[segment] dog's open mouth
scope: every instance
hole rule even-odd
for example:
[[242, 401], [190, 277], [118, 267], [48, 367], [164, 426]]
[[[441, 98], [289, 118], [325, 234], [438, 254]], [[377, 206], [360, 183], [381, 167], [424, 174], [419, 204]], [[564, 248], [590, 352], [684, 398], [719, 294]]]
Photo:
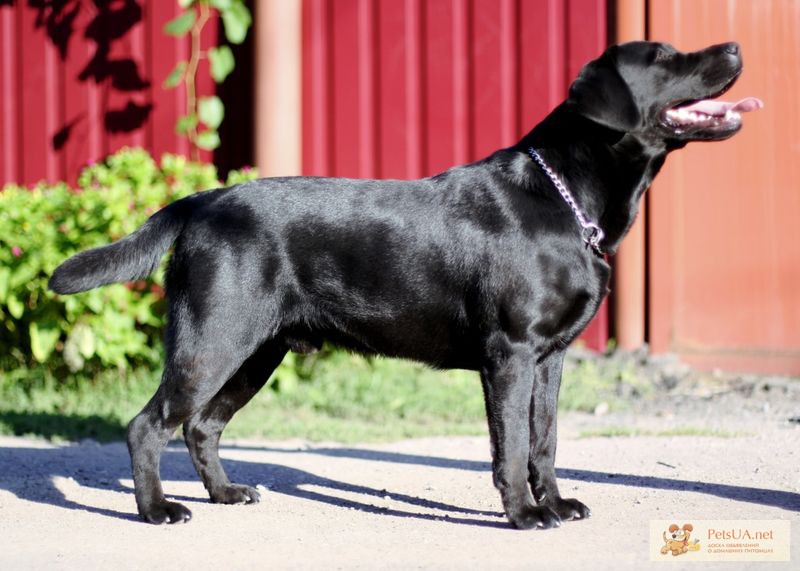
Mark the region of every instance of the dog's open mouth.
[[663, 113], [663, 120], [670, 127], [677, 130], [693, 128], [720, 130], [726, 130], [737, 128], [741, 125], [741, 113], [754, 111], [763, 107], [763, 103], [760, 99], [753, 97], [748, 97], [735, 102], [706, 99], [684, 102], [672, 107], [667, 108]]

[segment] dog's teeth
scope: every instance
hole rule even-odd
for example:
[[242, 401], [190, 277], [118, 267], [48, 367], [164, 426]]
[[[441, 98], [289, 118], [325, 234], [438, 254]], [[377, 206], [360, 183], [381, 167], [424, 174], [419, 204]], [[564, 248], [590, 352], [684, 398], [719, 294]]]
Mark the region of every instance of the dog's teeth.
[[725, 114], [725, 120], [732, 121], [741, 119], [741, 114], [731, 109], [729, 109]]

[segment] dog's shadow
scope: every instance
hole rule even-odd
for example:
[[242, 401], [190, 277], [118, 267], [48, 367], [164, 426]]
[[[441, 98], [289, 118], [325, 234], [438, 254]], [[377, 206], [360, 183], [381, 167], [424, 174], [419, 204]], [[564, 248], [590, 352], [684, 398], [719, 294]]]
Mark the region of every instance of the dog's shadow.
[[[137, 520], [131, 489], [119, 481], [131, 479], [128, 453], [123, 443], [105, 446], [80, 445], [51, 448], [0, 447], [0, 487], [25, 500], [94, 513], [109, 517]], [[267, 483], [271, 493], [278, 493], [343, 508], [390, 516], [489, 527], [507, 527], [503, 514], [466, 508], [383, 489], [378, 489], [335, 480], [283, 465], [226, 459], [222, 460], [232, 480], [244, 483]], [[800, 494], [778, 490], [647, 476], [621, 474], [573, 469], [559, 469], [558, 477], [565, 480], [707, 494], [730, 500], [746, 502], [800, 512]], [[311, 447], [298, 450], [253, 446], [252, 450], [288, 455], [302, 454], [416, 465], [432, 468], [488, 472], [490, 463], [358, 448]], [[64, 479], [84, 487], [131, 494], [131, 513], [126, 513], [84, 504], [67, 497], [57, 482]], [[161, 471], [164, 481], [199, 481], [183, 444], [176, 442], [167, 447], [162, 459]], [[388, 496], [393, 502], [406, 504], [413, 509], [405, 510], [386, 507], [386, 502], [370, 503]], [[192, 503], [209, 501], [198, 497], [180, 497], [168, 494], [168, 497]], [[341, 492], [362, 496], [360, 501], [338, 497]], [[236, 446], [237, 451], [249, 449]]]
[[[0, 487], [22, 499], [122, 519], [139, 520], [134, 511], [133, 489], [119, 482], [132, 479], [127, 449], [120, 443], [102, 446], [89, 444], [51, 448], [0, 447]], [[251, 484], [266, 483], [270, 493], [278, 493], [343, 508], [390, 516], [442, 521], [487, 527], [507, 527], [503, 514], [461, 507], [392, 491], [353, 484], [320, 476], [295, 468], [278, 464], [225, 459], [223, 454], [223, 463], [232, 481]], [[161, 472], [168, 498], [184, 502], [191, 508], [191, 503], [208, 503], [207, 496], [181, 496], [169, 493], [169, 483], [177, 481], [200, 482], [182, 441], [174, 441], [165, 449], [161, 462]], [[80, 503], [64, 485], [131, 494], [131, 512], [127, 513]], [[387, 507], [386, 496], [393, 504], [398, 502], [422, 509], [407, 511]], [[338, 492], [361, 496], [362, 501], [339, 497]], [[355, 455], [361, 451], [351, 450]]]
[[[590, 483], [615, 485], [675, 492], [688, 492], [716, 496], [723, 499], [780, 508], [789, 511], [800, 512], [800, 494], [787, 491], [717, 483], [649, 476], [578, 469], [562, 468], [556, 470], [558, 479]], [[291, 454], [314, 454], [342, 458], [347, 458], [461, 470], [490, 472], [492, 465], [488, 462], [461, 460], [367, 449], [318, 447], [305, 450], [279, 450]], [[256, 447], [252, 450], [271, 451], [280, 451], [274, 448]]]

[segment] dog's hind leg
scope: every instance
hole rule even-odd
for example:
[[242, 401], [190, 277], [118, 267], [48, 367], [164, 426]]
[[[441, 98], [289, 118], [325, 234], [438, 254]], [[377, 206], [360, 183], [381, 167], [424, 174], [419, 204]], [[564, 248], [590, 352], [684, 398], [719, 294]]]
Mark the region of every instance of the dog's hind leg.
[[540, 362], [536, 363], [534, 383], [531, 394], [530, 423], [529, 478], [534, 498], [539, 505], [547, 506], [554, 510], [562, 520], [584, 519], [591, 516], [589, 508], [576, 499], [565, 499], [560, 496], [555, 473], [555, 459], [557, 440], [557, 404], [565, 350], [561, 349], [552, 352]]
[[[139, 414], [129, 423], [127, 440], [131, 458], [137, 506], [141, 517], [152, 523], [188, 521], [191, 517], [190, 511], [181, 504], [167, 501], [164, 495], [159, 474], [161, 454], [170, 437], [178, 427], [200, 411], [213, 398], [253, 351], [257, 341], [247, 336], [253, 325], [243, 319], [235, 322], [221, 318], [200, 320], [193, 319], [191, 313], [178, 309], [170, 318], [170, 328], [167, 335], [167, 355], [161, 384], [153, 397]], [[182, 304], [173, 304], [173, 308], [182, 308]]]
[[240, 368], [237, 372], [203, 408], [183, 424], [184, 437], [193, 462], [213, 502], [227, 504], [259, 502], [259, 493], [250, 486], [231, 483], [224, 470], [219, 457], [218, 448], [220, 437], [224, 429], [235, 413], [248, 402], [262, 387], [286, 354], [287, 348], [283, 341], [271, 340], [262, 345]]

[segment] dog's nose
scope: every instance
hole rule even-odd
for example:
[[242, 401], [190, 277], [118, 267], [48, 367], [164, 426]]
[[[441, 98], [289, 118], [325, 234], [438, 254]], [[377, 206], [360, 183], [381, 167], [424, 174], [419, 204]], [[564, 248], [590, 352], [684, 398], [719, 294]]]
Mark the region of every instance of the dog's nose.
[[735, 42], [731, 42], [723, 45], [723, 51], [732, 55], [738, 55], [740, 51], [739, 44]]

